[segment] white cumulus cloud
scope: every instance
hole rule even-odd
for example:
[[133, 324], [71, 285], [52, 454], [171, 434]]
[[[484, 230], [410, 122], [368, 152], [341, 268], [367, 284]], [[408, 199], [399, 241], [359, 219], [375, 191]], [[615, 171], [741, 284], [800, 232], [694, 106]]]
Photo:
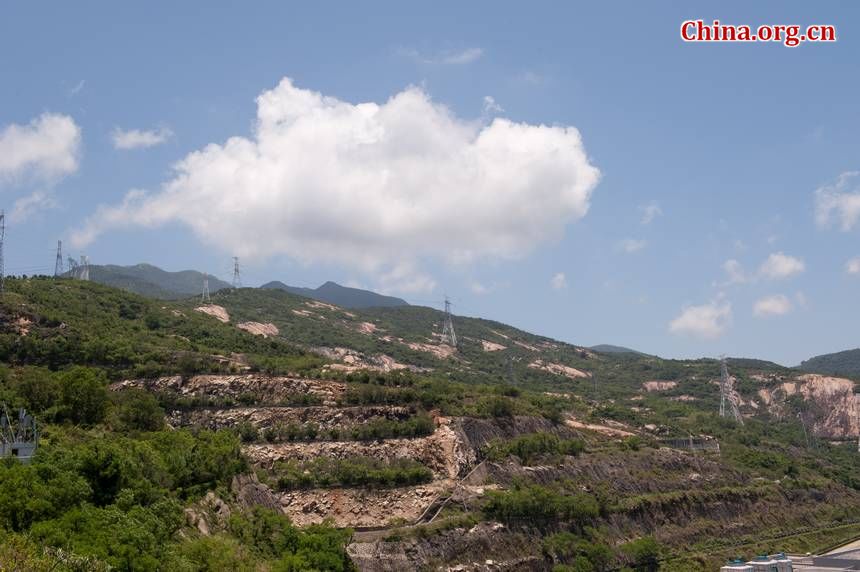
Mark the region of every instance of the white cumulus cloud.
[[683, 308], [680, 314], [669, 323], [669, 331], [674, 334], [689, 336], [704, 339], [715, 339], [722, 335], [731, 324], [732, 316], [732, 310], [730, 302], [717, 300], [713, 302], [701, 305], [691, 305]]
[[191, 153], [174, 166], [174, 174], [156, 194], [132, 190], [120, 204], [100, 207], [71, 237], [75, 247], [85, 246], [105, 231], [132, 226], [154, 227], [174, 221], [189, 226], [202, 241], [243, 257], [263, 258], [281, 253], [304, 262], [332, 262], [387, 276], [384, 281], [416, 291], [431, 289], [432, 278], [420, 276], [419, 263], [425, 257], [456, 264], [483, 258], [516, 258], [545, 242], [560, 238], [566, 225], [585, 216], [601, 173], [589, 161], [579, 132], [574, 127], [533, 125], [497, 118], [488, 124], [460, 119], [417, 87], [408, 88], [383, 103], [350, 103], [295, 86], [287, 77], [279, 85], [257, 97], [257, 123], [252, 137], [237, 136]]
[[14, 181], [29, 176], [51, 184], [63, 177], [73, 173], [77, 170], [81, 139], [81, 130], [71, 117], [65, 115], [50, 113], [45, 113], [25, 125], [11, 124], [0, 130], [0, 183], [4, 180]]
[[658, 203], [654, 202], [639, 207], [639, 209], [642, 213], [641, 224], [646, 225], [650, 224], [655, 218], [663, 214], [662, 210]]
[[559, 290], [566, 289], [568, 286], [566, 275], [560, 272], [555, 274], [552, 278], [550, 282], [551, 286], [554, 290]]
[[723, 264], [723, 268], [727, 275], [727, 283], [724, 285], [729, 285], [745, 283], [748, 279], [744, 270], [740, 262], [734, 259], [729, 259]]
[[30, 194], [15, 201], [13, 208], [10, 214], [10, 221], [17, 223], [24, 222], [38, 212], [59, 207], [57, 200], [52, 193], [42, 190], [37, 190]]
[[485, 114], [492, 114], [501, 113], [505, 111], [496, 101], [492, 96], [484, 96], [483, 101], [483, 109]]
[[112, 142], [116, 149], [127, 150], [153, 147], [164, 143], [173, 135], [173, 131], [166, 127], [162, 127], [152, 130], [139, 130], [135, 129], [127, 130], [123, 130], [119, 128], [115, 128], [111, 135]]
[[765, 296], [755, 302], [753, 308], [753, 314], [758, 317], [777, 316], [788, 314], [792, 309], [792, 304], [789, 298], [781, 294]]
[[783, 253], [784, 252], [778, 252], [770, 255], [761, 266], [760, 273], [764, 278], [771, 279], [781, 279], [788, 278], [801, 273], [805, 270], [805, 264], [803, 260]]
[[433, 65], [465, 65], [475, 62], [483, 56], [484, 50], [478, 46], [455, 51], [445, 51], [431, 56], [425, 55], [414, 49], [410, 48], [401, 48], [397, 50], [399, 54], [413, 59], [419, 63]]
[[845, 271], [849, 274], [860, 274], [860, 257], [855, 257], [848, 260], [845, 265]]
[[618, 248], [622, 251], [629, 254], [637, 252], [645, 248], [647, 244], [646, 240], [628, 238], [621, 240], [618, 244]]
[[815, 191], [815, 216], [817, 224], [822, 227], [830, 227], [836, 220], [843, 231], [851, 230], [860, 218], [860, 171], [844, 172], [839, 176], [834, 184], [821, 187]]

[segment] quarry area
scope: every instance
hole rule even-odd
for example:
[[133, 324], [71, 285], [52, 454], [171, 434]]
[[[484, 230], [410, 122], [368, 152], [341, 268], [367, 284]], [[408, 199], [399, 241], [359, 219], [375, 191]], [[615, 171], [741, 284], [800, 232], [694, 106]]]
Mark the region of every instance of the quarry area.
[[[704, 439], [659, 439], [659, 426], [640, 427], [571, 411], [556, 421], [537, 416], [443, 416], [437, 411], [424, 411], [410, 399], [357, 404], [351, 396], [365, 385], [347, 381], [256, 374], [179, 376], [125, 380], [110, 387], [114, 391], [138, 388], [170, 397], [175, 406], [166, 415], [172, 427], [234, 428], [243, 436], [243, 451], [253, 467], [246, 477], [234, 479], [229, 495], [223, 498], [210, 493], [197, 507], [185, 510], [188, 523], [204, 535], [224, 527], [234, 506], [264, 506], [278, 510], [302, 527], [325, 522], [355, 530], [347, 552], [360, 571], [435, 569], [458, 570], [547, 570], [546, 557], [534, 539], [535, 530], [515, 520], [474, 519], [494, 492], [514, 489], [522, 483], [551, 487], [564, 483], [605, 502], [602, 531], [619, 543], [650, 534], [666, 546], [682, 546], [703, 537], [741, 536], [831, 520], [835, 506], [860, 501], [858, 493], [830, 486], [786, 494], [779, 481], [749, 480], [722, 460], [719, 448], [697, 446]], [[835, 438], [853, 437], [857, 429], [847, 421], [854, 398], [844, 380], [811, 375], [773, 382], [759, 393], [760, 407], [772, 407], [777, 415], [784, 399], [799, 394], [826, 412], [812, 424], [818, 435]], [[492, 455], [493, 447], [537, 434], [584, 443], [584, 453], [528, 459], [513, 454]], [[642, 394], [679, 391], [678, 383], [656, 380], [643, 383]], [[418, 476], [373, 480], [374, 471], [393, 466]], [[345, 467], [360, 467], [350, 476], [334, 476]], [[581, 377], [579, 370], [558, 370], [560, 376]], [[553, 398], [570, 400], [573, 396], [558, 394]], [[334, 471], [323, 479], [317, 472]]]

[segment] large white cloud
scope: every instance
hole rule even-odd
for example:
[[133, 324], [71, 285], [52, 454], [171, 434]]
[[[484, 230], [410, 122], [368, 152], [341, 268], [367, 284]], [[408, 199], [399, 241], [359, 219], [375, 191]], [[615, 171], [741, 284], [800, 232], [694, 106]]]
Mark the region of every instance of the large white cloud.
[[32, 177], [49, 183], [75, 172], [78, 167], [81, 137], [81, 130], [70, 116], [51, 113], [45, 113], [26, 125], [11, 124], [0, 130], [0, 180], [14, 181], [26, 177]]
[[819, 226], [828, 227], [832, 225], [834, 221], [838, 221], [840, 228], [844, 231], [851, 230], [860, 218], [860, 171], [842, 173], [834, 184], [821, 187], [815, 191], [815, 218]]
[[670, 322], [669, 327], [670, 332], [675, 334], [695, 337], [703, 339], [715, 339], [722, 335], [731, 324], [732, 316], [732, 310], [730, 302], [717, 300], [713, 302], [701, 305], [693, 305], [683, 308], [680, 314]]
[[756, 317], [761, 317], [785, 315], [791, 311], [793, 306], [789, 298], [781, 294], [766, 296], [754, 302], [753, 312]]
[[[497, 118], [487, 125], [457, 118], [444, 106], [433, 102], [421, 88], [410, 87], [382, 103], [353, 104], [297, 87], [286, 77], [277, 87], [257, 97], [257, 122], [253, 137], [234, 137], [192, 153], [175, 165], [175, 174], [158, 193], [131, 192], [120, 205], [102, 207], [72, 236], [75, 247], [85, 246], [106, 230], [135, 225], [151, 227], [174, 221], [188, 225], [202, 240], [240, 256], [261, 258], [282, 253], [302, 261], [323, 261], [388, 272], [391, 279], [402, 278], [422, 256], [457, 262], [485, 257], [506, 258], [521, 256], [541, 243], [560, 237], [566, 224], [585, 216], [600, 174], [587, 157], [579, 132], [573, 127], [533, 125]], [[412, 288], [426, 287], [431, 279], [426, 279]]]

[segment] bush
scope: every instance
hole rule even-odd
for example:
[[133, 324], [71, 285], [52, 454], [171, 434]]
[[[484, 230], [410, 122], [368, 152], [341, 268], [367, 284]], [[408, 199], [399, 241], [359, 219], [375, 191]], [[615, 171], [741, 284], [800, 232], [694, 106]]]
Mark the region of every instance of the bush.
[[105, 375], [100, 371], [85, 367], [74, 367], [59, 375], [61, 416], [76, 424], [87, 425], [93, 425], [102, 421], [108, 406], [107, 381]]
[[659, 560], [660, 546], [653, 537], [647, 536], [627, 543], [621, 546], [621, 550], [628, 558], [634, 570], [651, 572], [659, 569]]
[[584, 449], [585, 445], [583, 441], [576, 439], [562, 439], [550, 433], [541, 432], [519, 436], [507, 441], [494, 441], [487, 448], [485, 452], [487, 458], [494, 460], [500, 460], [510, 455], [516, 455], [524, 465], [530, 465], [535, 461], [549, 455], [563, 455], [578, 456]]
[[544, 521], [553, 521], [557, 520], [570, 521], [580, 524], [599, 515], [599, 507], [595, 497], [584, 493], [568, 494], [560, 493], [539, 485], [515, 485], [512, 489], [505, 491], [488, 491], [488, 501], [484, 509], [488, 516], [505, 521], [531, 520]]
[[279, 476], [277, 483], [280, 490], [291, 490], [305, 488], [342, 486], [353, 487], [388, 487], [413, 485], [430, 482], [434, 476], [430, 470], [416, 461], [409, 459], [397, 459], [387, 462], [368, 457], [352, 457], [344, 459], [321, 458], [305, 463], [290, 461], [275, 464], [275, 471]]
[[155, 396], [146, 391], [138, 389], [131, 389], [113, 393], [112, 400], [116, 409], [116, 417], [123, 429], [135, 431], [158, 431], [164, 426], [164, 412]]

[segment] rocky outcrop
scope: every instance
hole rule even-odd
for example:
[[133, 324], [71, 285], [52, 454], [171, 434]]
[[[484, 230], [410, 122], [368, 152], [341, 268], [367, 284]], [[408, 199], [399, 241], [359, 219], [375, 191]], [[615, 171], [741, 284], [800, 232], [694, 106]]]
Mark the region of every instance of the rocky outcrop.
[[260, 335], [266, 338], [272, 336], [276, 336], [279, 334], [279, 330], [273, 323], [263, 323], [250, 321], [239, 323], [236, 327], [240, 329], [256, 335]]
[[267, 468], [273, 466], [274, 462], [282, 460], [309, 461], [322, 457], [341, 459], [358, 456], [367, 457], [388, 461], [395, 459], [413, 459], [424, 465], [442, 479], [454, 478], [466, 472], [476, 461], [476, 452], [465, 446], [459, 435], [447, 424], [443, 424], [430, 436], [411, 439], [404, 438], [386, 439], [370, 442], [325, 442], [266, 444], [254, 444], [246, 446], [246, 453], [253, 463]]
[[231, 483], [231, 491], [235, 497], [237, 504], [243, 508], [250, 508], [256, 506], [260, 506], [275, 510], [279, 509], [280, 503], [269, 487], [259, 482], [256, 474], [251, 473], [244, 475], [238, 475], [234, 477]]
[[543, 360], [539, 359], [529, 363], [528, 367], [548, 372], [553, 374], [570, 378], [570, 379], [585, 378], [591, 377], [591, 374], [559, 363], [546, 362]]
[[757, 396], [773, 415], [782, 416], [788, 414], [785, 401], [795, 395], [802, 397], [810, 407], [808, 415], [812, 420], [812, 432], [817, 436], [834, 439], [856, 438], [860, 432], [860, 420], [857, 413], [858, 407], [854, 393], [854, 381], [849, 379], [813, 374], [804, 374], [769, 387], [760, 389]]
[[220, 321], [227, 324], [230, 320], [230, 316], [226, 309], [221, 306], [215, 305], [208, 305], [202, 306], [195, 308], [196, 311], [207, 314], [214, 317]]
[[458, 527], [427, 538], [411, 538], [399, 541], [356, 542], [349, 545], [347, 551], [354, 564], [363, 572], [411, 572], [415, 570], [479, 571], [549, 571], [552, 565], [545, 561], [541, 553], [541, 543], [535, 541], [535, 537], [525, 532], [510, 530], [500, 523], [486, 522], [470, 527]]
[[438, 481], [426, 485], [410, 487], [378, 489], [356, 488], [315, 489], [283, 492], [278, 495], [278, 503], [282, 512], [290, 517], [292, 522], [301, 526], [320, 523], [328, 519], [333, 521], [336, 526], [345, 527], [375, 527], [388, 525], [398, 522], [412, 522], [422, 515], [449, 483], [445, 481]]

